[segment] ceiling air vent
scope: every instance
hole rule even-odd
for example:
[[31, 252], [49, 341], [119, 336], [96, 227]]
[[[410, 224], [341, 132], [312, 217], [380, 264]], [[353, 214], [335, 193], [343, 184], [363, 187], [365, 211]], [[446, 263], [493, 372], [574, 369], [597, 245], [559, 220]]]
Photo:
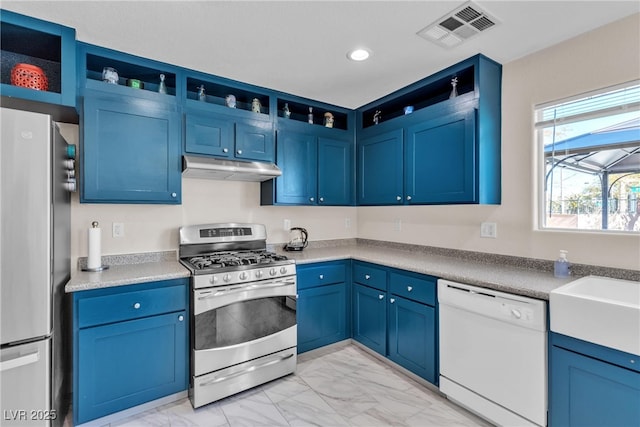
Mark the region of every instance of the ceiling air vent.
[[418, 35], [443, 47], [452, 47], [457, 45], [487, 29], [494, 27], [498, 22], [495, 18], [491, 17], [488, 13], [472, 2], [468, 2], [454, 10], [418, 32]]

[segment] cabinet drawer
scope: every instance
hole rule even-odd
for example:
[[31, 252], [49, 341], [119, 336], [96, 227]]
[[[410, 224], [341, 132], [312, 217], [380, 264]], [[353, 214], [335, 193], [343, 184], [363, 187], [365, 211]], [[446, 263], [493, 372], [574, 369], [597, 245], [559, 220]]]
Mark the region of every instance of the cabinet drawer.
[[435, 305], [435, 299], [436, 279], [425, 276], [409, 274], [403, 274], [395, 272], [390, 272], [390, 292], [396, 295], [419, 302], [431, 305]]
[[172, 286], [160, 288], [118, 293], [117, 294], [80, 299], [77, 303], [78, 315], [78, 324], [80, 328], [138, 318], [175, 311], [186, 310], [186, 291], [184, 286]]
[[306, 266], [299, 266], [297, 272], [298, 284], [298, 289], [302, 289], [330, 284], [345, 282], [346, 275], [344, 263], [326, 263], [314, 264]]
[[353, 270], [353, 281], [359, 283], [381, 290], [386, 291], [386, 272], [384, 269], [375, 267], [370, 264], [362, 263], [355, 263]]

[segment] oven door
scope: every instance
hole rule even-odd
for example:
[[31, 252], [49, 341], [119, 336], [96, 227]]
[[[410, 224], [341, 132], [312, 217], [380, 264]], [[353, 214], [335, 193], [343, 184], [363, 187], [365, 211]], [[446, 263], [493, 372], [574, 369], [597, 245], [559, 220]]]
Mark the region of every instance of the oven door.
[[193, 291], [192, 370], [194, 376], [201, 375], [286, 349], [297, 346], [296, 308], [296, 276], [203, 289], [198, 289]]

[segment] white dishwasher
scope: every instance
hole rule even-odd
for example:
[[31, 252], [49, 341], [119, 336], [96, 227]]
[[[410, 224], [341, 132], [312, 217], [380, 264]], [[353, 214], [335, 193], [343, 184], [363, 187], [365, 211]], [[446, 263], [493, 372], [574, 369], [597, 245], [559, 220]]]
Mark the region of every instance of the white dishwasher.
[[438, 283], [440, 390], [449, 398], [495, 424], [502, 426], [547, 426], [547, 337], [546, 302], [529, 298], [439, 279]]

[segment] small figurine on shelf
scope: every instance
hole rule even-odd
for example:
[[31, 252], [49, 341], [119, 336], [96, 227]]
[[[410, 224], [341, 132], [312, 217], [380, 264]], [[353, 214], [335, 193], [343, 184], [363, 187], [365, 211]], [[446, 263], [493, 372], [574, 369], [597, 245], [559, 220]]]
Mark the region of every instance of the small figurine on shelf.
[[117, 70], [111, 67], [104, 67], [103, 69], [102, 76], [102, 80], [107, 83], [112, 84], [118, 84], [119, 82], [119, 76]]
[[291, 112], [289, 108], [288, 103], [285, 103], [284, 107], [283, 108], [283, 117], [287, 119], [289, 119], [291, 115]]
[[451, 89], [450, 99], [454, 98], [458, 96], [457, 87], [458, 79], [459, 78], [455, 77], [451, 79], [452, 91]]
[[332, 113], [330, 112], [325, 112], [324, 115], [324, 123], [325, 127], [329, 128], [333, 128], [334, 121], [334, 117]]
[[225, 97], [225, 102], [227, 107], [232, 108], [236, 108], [236, 97], [232, 94], [230, 94]]
[[379, 122], [381, 118], [381, 110], [376, 110], [373, 117], [373, 122], [375, 125], [379, 124]]
[[165, 74], [160, 74], [160, 81], [158, 89], [158, 92], [162, 94], [167, 94], [167, 88], [165, 82]]
[[198, 88], [198, 97], [199, 101], [206, 101], [205, 87], [202, 83]]
[[251, 106], [252, 111], [256, 113], [261, 113], [261, 103], [259, 99], [257, 98], [253, 98]]
[[313, 124], [314, 123], [313, 108], [314, 107], [309, 107], [308, 122], [309, 124]]

